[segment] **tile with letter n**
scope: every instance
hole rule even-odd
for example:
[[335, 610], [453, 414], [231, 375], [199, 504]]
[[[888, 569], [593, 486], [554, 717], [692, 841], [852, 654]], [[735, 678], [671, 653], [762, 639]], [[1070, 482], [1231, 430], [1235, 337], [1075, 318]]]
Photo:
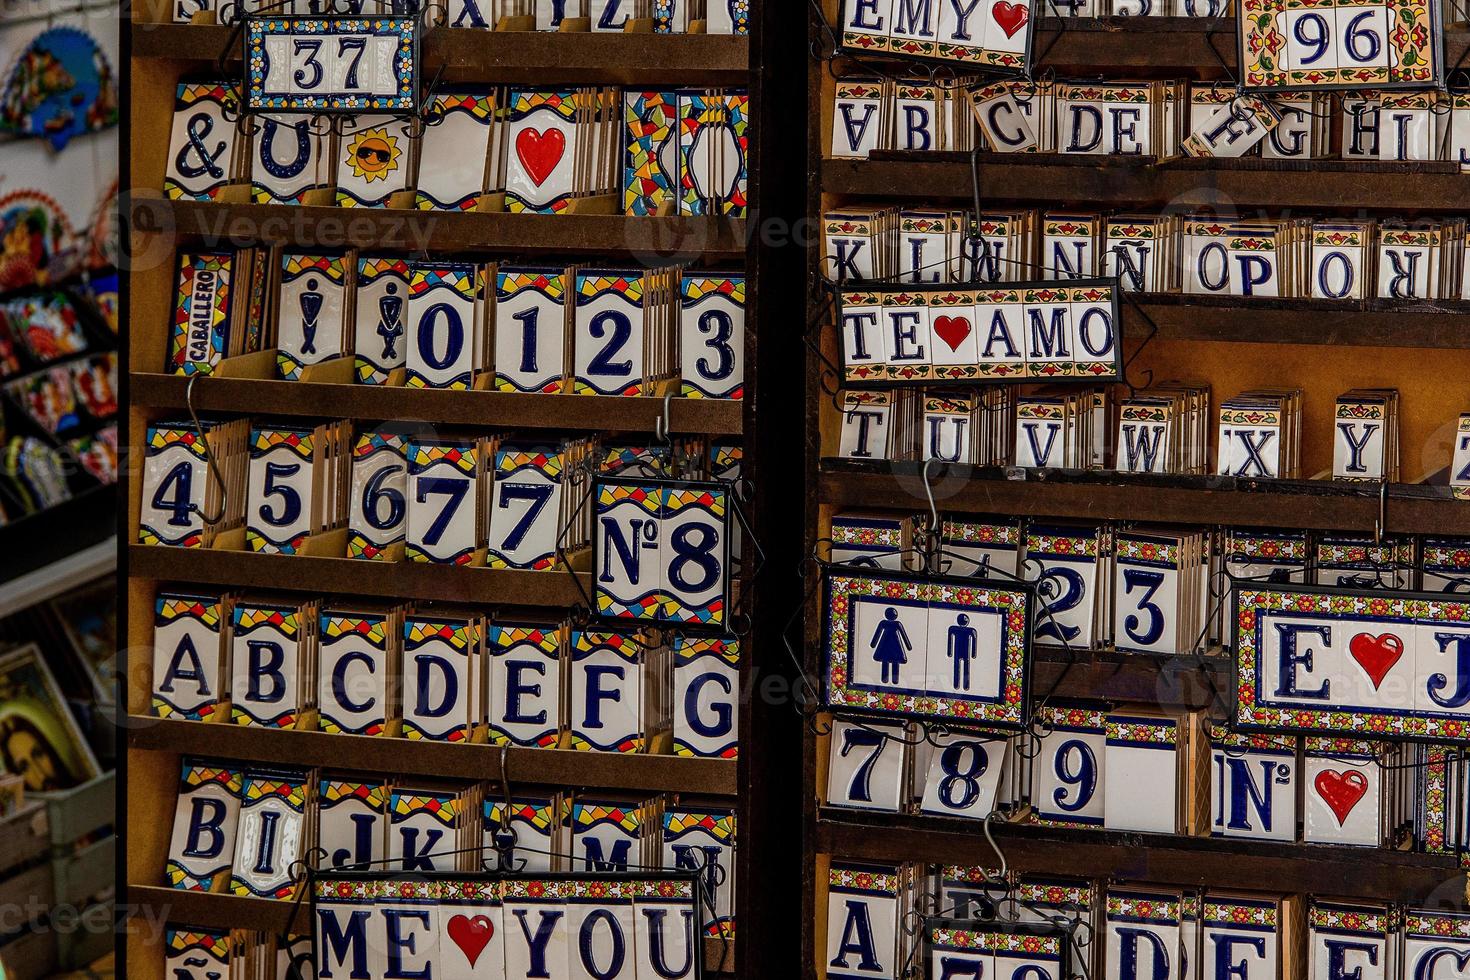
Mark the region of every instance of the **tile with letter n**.
[[628, 620], [681, 623], [686, 627], [722, 628], [726, 625], [730, 586], [730, 484], [718, 482], [690, 482], [603, 478], [595, 486], [594, 579], [595, 612], [601, 616]]

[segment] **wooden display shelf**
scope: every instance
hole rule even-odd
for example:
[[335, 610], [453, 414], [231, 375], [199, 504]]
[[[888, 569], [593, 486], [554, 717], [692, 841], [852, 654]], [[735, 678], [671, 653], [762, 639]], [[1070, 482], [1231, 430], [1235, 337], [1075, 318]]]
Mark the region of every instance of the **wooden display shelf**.
[[131, 202], [131, 228], [136, 235], [174, 235], [178, 240], [209, 247], [263, 244], [321, 248], [351, 247], [408, 254], [453, 253], [459, 256], [590, 254], [648, 267], [700, 259], [735, 262], [744, 260], [746, 235], [746, 219], [702, 216], [671, 217], [573, 214], [457, 213], [409, 210], [199, 202], [136, 197]]
[[[935, 501], [940, 511], [1096, 520], [1119, 520], [1190, 525], [1222, 525], [1372, 532], [1380, 511], [1377, 493], [1358, 484], [1311, 481], [1248, 480], [1211, 476], [1146, 476], [1103, 471], [1026, 470], [1017, 468], [979, 467], [965, 470], [964, 480], [946, 479], [943, 467], [932, 467], [930, 481], [936, 488]], [[835, 506], [927, 511], [920, 464], [912, 462], [865, 463], [841, 459], [824, 459], [817, 479], [820, 502]], [[1395, 484], [1390, 487], [1386, 529], [1388, 533], [1463, 535], [1470, 526], [1470, 502], [1451, 499], [1448, 487], [1419, 484]]]
[[[252, 589], [280, 589], [359, 596], [536, 607], [568, 607], [585, 601], [576, 584], [565, 570], [534, 571], [452, 566], [404, 561], [396, 562], [274, 554], [133, 544], [128, 549], [128, 567], [130, 578]], [[590, 576], [580, 572], [584, 587], [590, 586]]]
[[[991, 828], [1013, 871], [1225, 889], [1329, 895], [1345, 898], [1384, 898], [1416, 907], [1434, 907], [1431, 897], [1462, 898], [1466, 874], [1450, 855], [1433, 855], [1392, 850], [1203, 837], [1193, 837], [994, 823]], [[849, 813], [823, 809], [817, 822], [815, 849], [834, 858], [890, 862], [916, 861], [949, 865], [997, 866], [996, 855], [980, 830], [979, 821], [911, 815]]]
[[[1100, 72], [1125, 78], [1186, 76], [1204, 79], [1229, 78], [1237, 63], [1234, 18], [1221, 18], [1211, 31], [1209, 18], [1112, 16], [1100, 18], [1072, 18], [1044, 17], [1039, 21], [1034, 42], [1039, 68], [1054, 70], [1059, 74]], [[1446, 64], [1454, 65], [1470, 45], [1470, 33], [1461, 25], [1446, 30]], [[852, 76], [871, 75], [857, 64], [838, 62]], [[869, 61], [880, 55], [867, 55]]]
[[1180, 710], [1220, 708], [1215, 714], [1222, 715], [1231, 691], [1231, 662], [1225, 654], [1217, 652], [1209, 656], [1124, 653], [1108, 650], [1082, 650], [1069, 655], [1064, 649], [1033, 646], [1030, 693], [1037, 698], [1048, 696], [1051, 703], [1061, 699], [1083, 699], [1115, 703], [1147, 703]]
[[[496, 32], [476, 29], [434, 28], [423, 34], [422, 78], [435, 79], [443, 69], [441, 84], [581, 84], [743, 86], [747, 83], [749, 42], [746, 36], [693, 34], [662, 35], [591, 32]], [[223, 53], [228, 70], [239, 73], [244, 41], [231, 27], [212, 25], [132, 23], [131, 31], [133, 57], [193, 62], [212, 71]]]
[[[1461, 174], [1454, 162], [1365, 163], [1328, 159], [1297, 161], [1180, 158], [1161, 163], [1150, 157], [980, 153], [978, 170], [982, 201], [1038, 202], [1054, 208], [1121, 205], [1184, 208], [1191, 202], [1217, 209], [1224, 203], [1234, 207], [1313, 208], [1332, 210], [1388, 209], [1397, 214], [1405, 211], [1464, 212], [1470, 209], [1470, 175]], [[975, 192], [970, 153], [909, 152], [875, 153], [871, 159], [826, 159], [822, 166], [822, 188], [826, 193], [892, 198], [972, 201]]]
[[[1163, 294], [1141, 294], [1136, 296], [1143, 311], [1157, 326], [1159, 340], [1206, 341], [1364, 347], [1470, 349], [1470, 303], [1456, 301], [1430, 302], [1371, 300], [1359, 302], [1304, 299], [1283, 299]], [[1123, 307], [1128, 337], [1142, 337], [1149, 328], [1127, 302]]]
[[[280, 935], [305, 935], [311, 933], [310, 906], [307, 902], [278, 901], [224, 894], [185, 891], [165, 887], [132, 884], [128, 888], [128, 901], [135, 910], [144, 906], [167, 911], [169, 922], [216, 929], [242, 928]], [[734, 959], [732, 945], [716, 938], [705, 937], [703, 941], [705, 972], [734, 973]]]
[[[236, 760], [274, 760], [298, 765], [368, 773], [412, 773], [416, 776], [500, 781], [502, 748], [486, 744], [456, 744], [394, 738], [258, 728], [227, 724], [158, 719], [144, 715], [131, 715], [126, 719], [128, 747]], [[515, 747], [506, 756], [511, 783], [677, 793], [729, 797], [737, 793], [736, 764], [733, 760]]]
[[[493, 427], [499, 429], [589, 430], [652, 433], [663, 413], [664, 401], [661, 397], [630, 397], [532, 394], [474, 390], [468, 391], [207, 377], [195, 386], [194, 399], [197, 410], [278, 416], [321, 417], [325, 409], [332, 417], [430, 423], [437, 425]], [[738, 436], [742, 433], [742, 401], [675, 398], [669, 401], [670, 432]], [[186, 411], [187, 377], [135, 372], [130, 377], [131, 404], [140, 408]]]

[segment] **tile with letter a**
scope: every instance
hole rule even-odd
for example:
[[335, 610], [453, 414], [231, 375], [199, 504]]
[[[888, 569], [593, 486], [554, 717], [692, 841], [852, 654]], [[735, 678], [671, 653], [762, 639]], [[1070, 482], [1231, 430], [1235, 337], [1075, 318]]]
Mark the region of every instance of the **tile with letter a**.
[[150, 712], [157, 717], [202, 721], [213, 721], [223, 690], [220, 667], [222, 601], [221, 596], [160, 592], [156, 600], [154, 620], [153, 687]]
[[833, 861], [828, 870], [826, 934], [824, 958], [828, 980], [879, 980], [899, 976], [900, 885], [898, 868]]

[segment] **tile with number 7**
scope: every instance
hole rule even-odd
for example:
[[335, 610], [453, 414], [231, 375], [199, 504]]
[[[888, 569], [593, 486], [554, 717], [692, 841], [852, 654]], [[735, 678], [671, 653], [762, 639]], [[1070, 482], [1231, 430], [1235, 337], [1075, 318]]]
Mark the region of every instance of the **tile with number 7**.
[[563, 484], [564, 460], [559, 450], [549, 446], [504, 445], [496, 452], [489, 529], [488, 566], [494, 568], [545, 570], [556, 565]]

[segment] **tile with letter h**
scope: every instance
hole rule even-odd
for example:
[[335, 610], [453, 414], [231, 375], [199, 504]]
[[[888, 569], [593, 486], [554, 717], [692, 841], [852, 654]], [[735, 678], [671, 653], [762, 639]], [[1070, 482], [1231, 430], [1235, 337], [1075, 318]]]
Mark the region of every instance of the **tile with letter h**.
[[701, 924], [704, 936], [733, 938], [735, 931], [735, 875], [736, 815], [733, 810], [714, 808], [690, 809], [666, 809], [662, 817], [662, 866], [666, 868], [699, 872], [705, 893], [713, 903], [711, 913]]
[[209, 722], [218, 720], [220, 709], [227, 700], [225, 665], [227, 625], [233, 617], [233, 598], [216, 594], [201, 594], [160, 591], [155, 602], [151, 705], [150, 713], [157, 717]]
[[740, 694], [740, 641], [738, 637], [699, 637], [679, 636], [674, 639], [673, 660], [672, 721], [673, 752], [678, 756], [732, 759], [738, 757]]
[[1211, 754], [1212, 836], [1287, 841], [1296, 840], [1298, 817], [1297, 807], [1299, 774], [1295, 739], [1231, 733], [1222, 725], [1215, 725], [1211, 732]]
[[713, 482], [682, 482], [602, 478], [595, 484], [594, 607], [599, 616], [630, 621], [676, 623], [688, 627], [723, 628], [727, 621], [730, 590], [730, 538], [732, 527], [729, 484]]
[[1307, 912], [1308, 925], [1307, 976], [1310, 980], [1339, 980], [1346, 976], [1356, 976], [1363, 980], [1390, 980], [1402, 976], [1403, 956], [1402, 942], [1403, 910], [1382, 904], [1330, 902], [1314, 898], [1309, 901]]
[[908, 884], [914, 872], [904, 865], [870, 865], [833, 860], [829, 865], [826, 883], [826, 932], [823, 962], [828, 980], [890, 980], [901, 975], [907, 949], [902, 922], [912, 894]]

